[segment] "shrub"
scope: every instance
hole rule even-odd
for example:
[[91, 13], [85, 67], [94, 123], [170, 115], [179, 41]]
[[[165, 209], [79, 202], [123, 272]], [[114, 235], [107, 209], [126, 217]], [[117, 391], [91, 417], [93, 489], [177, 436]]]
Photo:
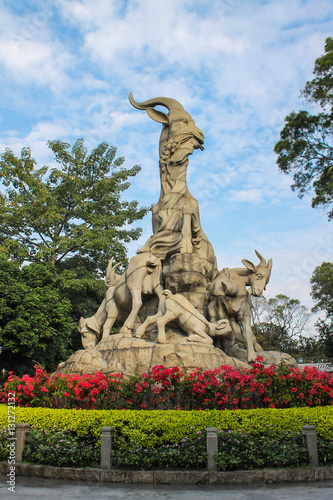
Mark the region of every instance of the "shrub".
[[303, 467], [309, 464], [308, 452], [303, 442], [302, 434], [290, 432], [278, 432], [271, 430], [268, 425], [262, 432], [258, 434], [251, 432], [247, 433], [243, 431], [220, 431], [218, 434], [219, 450], [217, 458], [217, 462], [219, 470], [257, 469], [263, 468], [286, 467]]
[[8, 431], [6, 426], [3, 426], [0, 430], [0, 461], [7, 460], [7, 459], [9, 455], [9, 449], [7, 445], [8, 443]]
[[206, 432], [198, 431], [197, 433], [185, 437], [178, 443], [162, 445], [152, 449], [148, 448], [139, 448], [135, 446], [133, 442], [129, 443], [124, 440], [118, 442], [112, 454], [112, 462], [113, 466], [121, 468], [138, 468], [143, 470], [156, 469], [205, 469], [207, 462], [206, 437]]
[[[218, 470], [242, 470], [283, 467], [301, 467], [308, 466], [309, 462], [307, 451], [303, 443], [301, 433], [277, 432], [267, 427], [257, 434], [240, 431], [219, 431], [218, 435], [219, 449], [217, 460]], [[121, 437], [117, 439], [112, 451], [112, 467], [121, 468], [130, 468], [147, 470], [152, 469], [205, 469], [207, 461], [206, 440], [206, 431], [194, 432], [189, 428], [189, 434], [177, 443], [169, 444], [158, 443], [154, 448], [137, 447], [137, 443]], [[100, 446], [95, 438], [81, 438], [71, 431], [58, 429], [54, 427], [50, 429], [38, 429], [31, 427], [29, 439], [23, 455], [23, 462], [45, 465], [73, 467], [99, 467], [100, 455]], [[318, 437], [318, 446], [320, 466], [333, 465], [333, 440]], [[6, 441], [6, 428], [0, 431], [0, 460], [6, 460], [9, 452]]]
[[[228, 411], [208, 410], [204, 411], [158, 410], [154, 411], [130, 410], [75, 410], [19, 407], [15, 409], [16, 422], [26, 423], [32, 425], [37, 429], [52, 429], [54, 425], [61, 429], [68, 429], [78, 436], [87, 439], [94, 437], [100, 441], [101, 429], [105, 426], [114, 427], [116, 439], [124, 438], [128, 442], [134, 442], [136, 447], [151, 448], [164, 445], [178, 443], [193, 432], [199, 431], [208, 427], [215, 427], [219, 430], [228, 430], [249, 432], [258, 434], [269, 425], [272, 432], [301, 432], [303, 425], [315, 425], [317, 434], [321, 437], [333, 440], [333, 406], [327, 407], [307, 408], [242, 410]], [[7, 406], [0, 404], [0, 427], [7, 425]]]
[[32, 427], [29, 435], [29, 439], [24, 451], [23, 461], [38, 464], [60, 466], [85, 467], [98, 467], [100, 460], [100, 448], [96, 443], [96, 439], [84, 440], [79, 438], [70, 431], [66, 429], [36, 429]]
[[35, 377], [24, 375], [21, 379], [11, 373], [1, 394], [2, 402], [6, 404], [8, 392], [15, 393], [17, 406], [60, 408], [105, 409], [178, 409], [191, 410], [224, 409], [275, 408], [312, 407], [333, 405], [333, 375], [320, 372], [315, 368], [306, 367], [303, 371], [282, 365], [278, 367], [265, 367], [261, 362], [262, 358], [258, 358], [251, 368], [236, 369], [224, 365], [220, 369], [208, 370], [197, 369], [180, 371], [178, 367], [168, 368], [161, 366], [154, 366], [151, 372], [133, 377], [125, 378], [118, 374], [107, 375], [99, 372], [93, 375], [56, 375], [52, 377], [37, 366]]

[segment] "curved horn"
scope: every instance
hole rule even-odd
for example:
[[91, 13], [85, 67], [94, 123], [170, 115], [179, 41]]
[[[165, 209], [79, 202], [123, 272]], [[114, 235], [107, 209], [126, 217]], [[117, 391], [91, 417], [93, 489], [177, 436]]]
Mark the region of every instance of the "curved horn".
[[142, 103], [139, 103], [135, 101], [133, 97], [132, 92], [130, 92], [129, 96], [129, 100], [133, 107], [134, 107], [141, 110], [145, 110], [149, 107], [153, 107], [159, 105], [166, 107], [170, 112], [171, 109], [175, 109], [184, 110], [183, 106], [177, 101], [175, 99], [163, 97], [160, 97], [148, 100]]
[[107, 267], [106, 276], [105, 282], [107, 286], [111, 286], [113, 283], [116, 277], [116, 273], [115, 272], [117, 268], [121, 263], [120, 262], [116, 264], [113, 267], [113, 261], [114, 257], [112, 257], [109, 262]]
[[256, 249], [255, 252], [256, 254], [260, 260], [260, 265], [265, 266], [267, 266], [266, 261], [260, 254]]

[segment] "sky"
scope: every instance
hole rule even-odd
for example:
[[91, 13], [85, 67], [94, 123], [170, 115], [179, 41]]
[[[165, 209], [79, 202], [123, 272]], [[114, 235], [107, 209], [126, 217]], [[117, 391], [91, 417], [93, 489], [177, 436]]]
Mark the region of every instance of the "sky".
[[[293, 110], [312, 109], [300, 97], [300, 91], [313, 76], [314, 60], [324, 52], [324, 40], [333, 33], [333, 4], [331, 0], [59, 0], [0, 1], [0, 153], [8, 146], [19, 156], [22, 147], [29, 146], [40, 167], [53, 164], [46, 141], [58, 139], [72, 143], [82, 136], [89, 150], [104, 141], [117, 147], [117, 154], [126, 158], [126, 168], [138, 163], [142, 168], [125, 195], [126, 199], [137, 199], [143, 206], [157, 203], [159, 195], [158, 141], [162, 126], [151, 120], [145, 112], [134, 109], [127, 100], [130, 91], [138, 102], [161, 96], [177, 99], [191, 115], [205, 135], [205, 149], [194, 151], [188, 166], [188, 190], [199, 201], [201, 224], [216, 253], [219, 267], [240, 267], [243, 258], [256, 262], [255, 248], [267, 259], [273, 258], [272, 276], [264, 296], [269, 298], [281, 293], [296, 299], [309, 308], [313, 307], [309, 281], [315, 267], [326, 261], [332, 261], [333, 240], [332, 227], [324, 211], [311, 208], [311, 194], [301, 199], [289, 189], [293, 179], [278, 170], [274, 148], [284, 124], [284, 117]], [[127, 246], [132, 257], [151, 235], [151, 215], [138, 224], [144, 229], [141, 238]]]

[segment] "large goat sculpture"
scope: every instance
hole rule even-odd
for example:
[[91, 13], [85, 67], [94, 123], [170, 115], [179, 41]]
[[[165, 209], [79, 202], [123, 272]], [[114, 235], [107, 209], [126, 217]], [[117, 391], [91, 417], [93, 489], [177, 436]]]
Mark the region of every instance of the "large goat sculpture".
[[[153, 234], [139, 252], [151, 252], [162, 260], [176, 253], [195, 253], [200, 257], [206, 275], [210, 280], [214, 277], [217, 271], [215, 254], [213, 249], [201, 227], [198, 202], [189, 192], [186, 181], [188, 158], [196, 148], [203, 150], [204, 134], [196, 125], [192, 117], [187, 113], [179, 102], [170, 98], [160, 97], [148, 100], [142, 103], [135, 102], [131, 92], [128, 99], [135, 108], [146, 111], [149, 117], [163, 125], [159, 143], [159, 159], [161, 190], [159, 201], [153, 208], [152, 212]], [[162, 106], [170, 110], [168, 114], [155, 109], [156, 106]]]

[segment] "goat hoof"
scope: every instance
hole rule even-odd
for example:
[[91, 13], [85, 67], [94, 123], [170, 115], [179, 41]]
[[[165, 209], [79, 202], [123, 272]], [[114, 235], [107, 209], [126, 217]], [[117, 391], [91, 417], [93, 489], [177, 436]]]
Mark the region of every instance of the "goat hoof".
[[119, 333], [124, 335], [128, 337], [132, 337], [132, 333], [131, 330], [124, 326], [120, 329], [120, 332]]
[[141, 329], [140, 330], [140, 326], [133, 335], [137, 338], [142, 338], [143, 334], [144, 336], [145, 331]]

